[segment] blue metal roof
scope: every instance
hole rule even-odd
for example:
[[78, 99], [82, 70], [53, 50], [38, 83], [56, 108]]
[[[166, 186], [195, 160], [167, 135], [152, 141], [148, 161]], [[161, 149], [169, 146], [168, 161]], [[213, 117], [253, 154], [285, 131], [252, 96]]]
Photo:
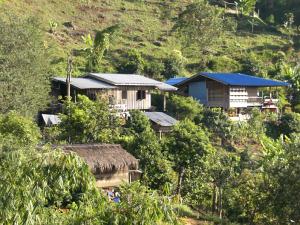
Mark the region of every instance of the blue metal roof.
[[169, 85], [175, 85], [182, 82], [183, 81], [189, 78], [183, 77], [176, 77], [168, 79], [165, 83]]
[[203, 72], [198, 75], [217, 81], [226, 85], [236, 86], [265, 87], [285, 86], [289, 86], [289, 83], [285, 82], [268, 79], [253, 76], [239, 73], [213, 73]]

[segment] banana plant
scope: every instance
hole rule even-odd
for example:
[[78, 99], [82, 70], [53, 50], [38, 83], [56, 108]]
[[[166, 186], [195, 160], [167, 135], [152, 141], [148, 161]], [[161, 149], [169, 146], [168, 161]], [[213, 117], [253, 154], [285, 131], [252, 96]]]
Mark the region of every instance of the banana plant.
[[102, 62], [103, 57], [105, 54], [109, 49], [111, 41], [112, 41], [120, 27], [119, 25], [113, 25], [101, 31], [97, 31], [93, 39], [90, 34], [82, 37], [82, 39], [86, 46], [83, 50], [84, 53], [86, 57], [87, 62], [86, 65], [86, 71], [89, 72], [97, 72], [98, 69], [99, 71], [101, 60]]

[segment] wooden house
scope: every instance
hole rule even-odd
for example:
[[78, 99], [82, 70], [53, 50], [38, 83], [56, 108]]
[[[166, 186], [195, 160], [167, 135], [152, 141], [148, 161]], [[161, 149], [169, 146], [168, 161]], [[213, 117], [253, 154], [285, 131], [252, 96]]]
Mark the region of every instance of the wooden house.
[[203, 72], [189, 78], [172, 78], [165, 83], [178, 87], [178, 93], [187, 96], [191, 96], [207, 107], [218, 107], [227, 110], [231, 108], [237, 109], [237, 111], [250, 107], [259, 107], [263, 108], [266, 101], [275, 103], [279, 100], [273, 98], [270, 94], [269, 90], [269, 96], [262, 96], [260, 90], [267, 87], [272, 88], [277, 87], [288, 86], [289, 84], [285, 82], [278, 81], [237, 73], [211, 73]]
[[139, 169], [139, 161], [133, 156], [125, 150], [119, 145], [113, 144], [75, 144], [71, 145], [63, 145], [58, 147], [68, 153], [73, 152], [77, 154], [85, 160], [94, 175], [96, 179], [96, 185], [100, 188], [117, 187], [123, 182], [129, 183], [133, 181], [138, 179], [141, 172], [137, 169]]
[[[140, 75], [130, 74], [112, 74], [90, 73], [85, 76], [80, 78], [71, 78], [71, 92], [72, 98], [76, 101], [76, 94], [82, 94], [86, 95], [92, 99], [95, 99], [97, 95], [104, 95], [108, 97], [110, 105], [121, 111], [125, 111], [134, 109], [145, 110], [149, 110], [151, 107], [151, 92], [157, 90], [164, 92], [175, 91], [178, 89], [172, 86]], [[66, 78], [57, 77], [53, 79], [53, 96], [66, 96]]]

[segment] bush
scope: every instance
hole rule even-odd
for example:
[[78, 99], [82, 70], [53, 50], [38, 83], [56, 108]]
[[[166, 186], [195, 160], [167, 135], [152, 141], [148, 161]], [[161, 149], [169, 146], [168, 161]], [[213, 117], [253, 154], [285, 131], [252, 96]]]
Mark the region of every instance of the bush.
[[[8, 140], [12, 141], [14, 146], [36, 146], [38, 143], [41, 137], [40, 131], [36, 124], [31, 120], [22, 116], [15, 112], [11, 112], [5, 115], [1, 116], [0, 117], [0, 136], [2, 136], [1, 140], [0, 141], [3, 145]], [[7, 147], [12, 147], [12, 145], [7, 143]]]
[[144, 69], [144, 73], [148, 76], [154, 78], [152, 79], [162, 80], [163, 77], [161, 75], [163, 72], [165, 68], [163, 63], [158, 61], [149, 61], [151, 62], [147, 62]]
[[145, 62], [141, 54], [141, 53], [134, 49], [135, 50], [129, 50], [126, 56], [125, 55], [125, 59], [118, 67], [118, 72], [128, 74], [132, 74], [136, 73], [140, 74], [144, 71], [145, 63]]
[[122, 224], [126, 225], [137, 224], [163, 224], [165, 223], [174, 225], [179, 224], [178, 219], [176, 216], [173, 206], [169, 198], [159, 196], [157, 192], [149, 190], [147, 187], [141, 185], [141, 184], [137, 182], [130, 185], [125, 185], [120, 188], [121, 198], [121, 204], [116, 205], [117, 214], [112, 215], [114, 224]]
[[[64, 141], [69, 141], [69, 139], [74, 143], [111, 143], [115, 141], [118, 137], [120, 125], [120, 119], [114, 113], [109, 110], [108, 101], [104, 96], [100, 97], [95, 101], [90, 100], [87, 96], [82, 95], [78, 95], [76, 103], [66, 101], [64, 104], [64, 113], [60, 114], [61, 122], [59, 125], [60, 133], [57, 140]], [[57, 135], [57, 131], [51, 134]], [[51, 135], [49, 136], [51, 139]]]
[[282, 134], [290, 136], [292, 133], [299, 133], [300, 131], [300, 114], [291, 112], [287, 113], [284, 113], [280, 119], [279, 130], [280, 130]]
[[[166, 156], [162, 153], [162, 144], [155, 133], [152, 129], [149, 119], [141, 112], [137, 110], [130, 112], [131, 115], [130, 120], [127, 121], [124, 131], [123, 140], [123, 146], [132, 154], [137, 158], [140, 159], [140, 166], [143, 171], [143, 175], [141, 181], [148, 186], [152, 188], [161, 190], [165, 192], [165, 188], [167, 187], [172, 189], [174, 185], [176, 178], [172, 166], [173, 166], [171, 162], [167, 160]], [[126, 134], [128, 138], [124, 138]]]
[[294, 110], [296, 113], [300, 113], [300, 104], [298, 104], [294, 106]]
[[226, 56], [222, 56], [218, 57], [213, 57], [208, 63], [208, 68], [214, 71], [231, 72], [236, 71], [240, 71], [241, 69], [241, 65], [235, 60]]
[[190, 120], [194, 120], [195, 122], [199, 121], [202, 117], [203, 110], [203, 106], [197, 101], [195, 100], [191, 97], [187, 97], [176, 95], [172, 95], [168, 101], [167, 104], [168, 113], [169, 112], [175, 117], [180, 120], [185, 118], [189, 118]]
[[200, 122], [203, 125], [212, 133], [216, 136], [213, 137], [218, 137], [222, 140], [222, 144], [227, 144], [231, 141], [233, 136], [232, 131], [233, 125], [226, 114], [220, 109], [210, 109], [206, 108], [203, 113], [203, 116]]
[[175, 76], [180, 75], [182, 76], [187, 59], [183, 56], [181, 52], [177, 50], [173, 50], [171, 54], [163, 61], [164, 65], [164, 69], [163, 74], [166, 79], [171, 78]]

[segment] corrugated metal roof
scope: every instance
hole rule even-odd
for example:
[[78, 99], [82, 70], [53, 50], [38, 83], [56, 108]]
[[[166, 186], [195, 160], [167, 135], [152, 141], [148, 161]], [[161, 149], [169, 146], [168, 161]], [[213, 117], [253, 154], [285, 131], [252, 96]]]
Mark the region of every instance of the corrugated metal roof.
[[[110, 89], [117, 88], [113, 86], [104, 82], [98, 80], [87, 78], [71, 78], [71, 85], [79, 89]], [[64, 83], [66, 83], [66, 78], [56, 77], [52, 80], [58, 81]]]
[[57, 125], [61, 122], [60, 117], [59, 119], [58, 115], [48, 114], [42, 114], [42, 117], [44, 122], [46, 126]]
[[91, 77], [108, 83], [112, 85], [121, 86], [152, 86], [157, 88], [161, 90], [171, 91], [175, 91], [178, 89], [177, 88], [159, 81], [139, 75], [133, 74], [109, 74], [95, 73], [91, 73], [87, 75], [87, 77]]
[[178, 121], [172, 117], [162, 112], [144, 112], [145, 115], [152, 121], [157, 124], [161, 126], [167, 127], [174, 126]]
[[[268, 79], [253, 76], [239, 73], [213, 73], [203, 72], [199, 74], [189, 79], [189, 80], [194, 78], [195, 77], [200, 76], [208, 78], [217, 81], [226, 85], [237, 86], [261, 87], [268, 87], [285, 86], [289, 86], [289, 83]], [[184, 81], [179, 84], [181, 84], [187, 82], [187, 80]]]
[[175, 85], [189, 78], [183, 77], [176, 77], [168, 79], [165, 83], [169, 85]]
[[175, 87], [162, 82], [159, 82], [161, 83], [156, 86], [159, 90], [164, 91], [175, 91], [178, 89]]

